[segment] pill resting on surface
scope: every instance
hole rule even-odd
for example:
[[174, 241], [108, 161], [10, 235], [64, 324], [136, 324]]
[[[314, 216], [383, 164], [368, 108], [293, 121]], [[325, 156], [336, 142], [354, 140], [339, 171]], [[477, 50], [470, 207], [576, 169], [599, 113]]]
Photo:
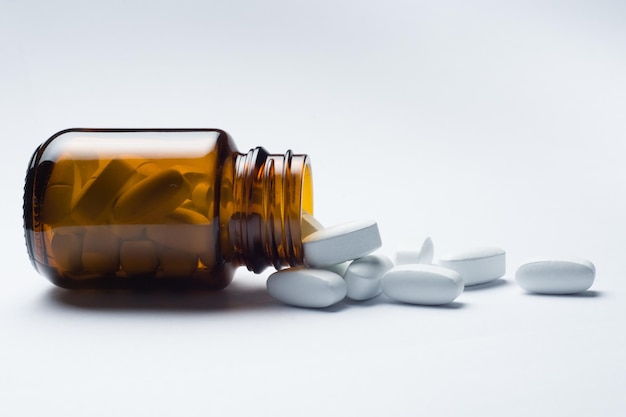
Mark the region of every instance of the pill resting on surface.
[[438, 263], [442, 266], [457, 271], [463, 279], [465, 286], [477, 285], [495, 280], [504, 276], [506, 269], [506, 258], [504, 249], [493, 247], [481, 247], [467, 250], [446, 255], [440, 257]]
[[590, 288], [594, 281], [595, 277], [595, 267], [593, 263], [585, 259], [580, 258], [558, 259], [534, 258], [523, 263], [518, 269], [516, 273], [516, 282], [524, 289], [531, 292], [546, 294], [572, 294], [585, 291]]
[[384, 294], [393, 299], [406, 303], [426, 305], [440, 305], [450, 303], [460, 295], [464, 288], [463, 280], [457, 272], [440, 266], [419, 264], [397, 266], [391, 269], [382, 277], [381, 284]]
[[382, 291], [380, 282], [383, 275], [394, 266], [391, 260], [387, 257], [381, 254], [373, 254], [357, 259], [350, 264], [343, 276], [347, 286], [347, 297], [356, 300], [366, 300], [379, 295]]
[[431, 238], [427, 237], [423, 242], [420, 249], [410, 247], [400, 248], [396, 251], [395, 265], [412, 264], [432, 264], [434, 253], [434, 246]]
[[270, 296], [279, 301], [286, 304], [299, 307], [322, 308], [332, 305], [342, 300], [346, 294], [346, 283], [340, 276], [331, 271], [320, 269], [313, 269], [301, 267], [295, 267], [282, 270], [274, 273], [270, 275], [267, 281], [267, 289]]
[[364, 256], [379, 248], [382, 243], [376, 221], [366, 220], [364, 221], [356, 221], [338, 225], [317, 231], [304, 238], [302, 243], [305, 263], [309, 266], [314, 267], [322, 267], [337, 264]]

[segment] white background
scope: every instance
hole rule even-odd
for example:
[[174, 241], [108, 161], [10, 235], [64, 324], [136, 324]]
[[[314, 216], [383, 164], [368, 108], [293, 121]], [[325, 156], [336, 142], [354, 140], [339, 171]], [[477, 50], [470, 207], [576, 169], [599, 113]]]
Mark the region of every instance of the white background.
[[[626, 412], [625, 156], [626, 152], [626, 2], [617, 0], [575, 1], [143, 1], [0, 1], [0, 136], [3, 146], [2, 265], [0, 300], [0, 414], [4, 416], [232, 415], [313, 416], [423, 415], [436, 416], [623, 416]], [[273, 152], [292, 150], [312, 156], [318, 219], [328, 225], [358, 218], [376, 218], [384, 240], [383, 252], [392, 255], [398, 245], [417, 244], [431, 235], [438, 253], [481, 245], [498, 245], [507, 250], [507, 275], [496, 284], [464, 292], [452, 305], [439, 308], [402, 305], [382, 296], [365, 303], [346, 302], [322, 311], [291, 308], [278, 304], [265, 294], [265, 278], [239, 269], [233, 285], [221, 293], [176, 295], [72, 293], [55, 288], [32, 269], [24, 247], [21, 214], [23, 178], [30, 153], [53, 133], [69, 127], [218, 127], [230, 132], [242, 151], [261, 145]], [[525, 257], [537, 256], [583, 256], [596, 263], [597, 275], [593, 289], [579, 296], [540, 296], [527, 294], [514, 283], [514, 271]]]

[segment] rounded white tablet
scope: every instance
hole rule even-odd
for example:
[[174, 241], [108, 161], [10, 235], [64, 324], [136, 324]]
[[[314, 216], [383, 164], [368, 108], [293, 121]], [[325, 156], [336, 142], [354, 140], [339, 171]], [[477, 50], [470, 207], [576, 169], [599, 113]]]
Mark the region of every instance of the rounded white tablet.
[[382, 277], [387, 271], [393, 267], [392, 261], [387, 257], [381, 254], [371, 254], [353, 261], [348, 267], [344, 275], [344, 279], [347, 286], [347, 297], [356, 300], [366, 300], [379, 295], [382, 291], [380, 282]]
[[356, 221], [338, 225], [317, 231], [304, 238], [302, 242], [304, 254], [304, 260], [307, 265], [311, 267], [323, 267], [337, 264], [362, 257], [370, 253], [379, 248], [382, 244], [377, 224], [375, 221], [366, 220], [364, 221]]
[[463, 280], [459, 274], [455, 271], [435, 265], [413, 264], [397, 266], [388, 271], [382, 278], [381, 284], [384, 294], [395, 300], [407, 303], [427, 305], [440, 305], [450, 303], [460, 295], [464, 288]]
[[414, 264], [431, 264], [434, 256], [434, 246], [431, 238], [427, 237], [423, 242], [420, 249], [408, 247], [398, 249], [396, 253], [395, 265]]
[[438, 263], [442, 266], [456, 271], [462, 276], [465, 286], [477, 285], [495, 280], [504, 276], [506, 269], [506, 258], [504, 249], [493, 247], [481, 247], [467, 250], [450, 254], [440, 257]]
[[278, 271], [270, 275], [267, 281], [267, 289], [270, 296], [279, 301], [293, 306], [319, 308], [327, 307], [340, 301], [346, 296], [346, 285], [344, 280], [338, 275], [331, 271], [319, 269], [313, 269], [302, 267], [295, 267]]
[[516, 273], [516, 282], [524, 289], [531, 292], [546, 294], [572, 294], [585, 291], [590, 288], [594, 281], [595, 277], [595, 265], [588, 260], [580, 258], [558, 259], [536, 258], [527, 261], [520, 266]]

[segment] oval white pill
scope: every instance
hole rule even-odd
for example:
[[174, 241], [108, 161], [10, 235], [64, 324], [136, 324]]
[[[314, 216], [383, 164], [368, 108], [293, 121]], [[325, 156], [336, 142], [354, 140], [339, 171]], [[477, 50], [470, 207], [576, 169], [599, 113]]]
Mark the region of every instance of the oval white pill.
[[520, 266], [516, 273], [516, 282], [524, 289], [531, 292], [546, 294], [571, 294], [585, 291], [590, 288], [594, 281], [595, 275], [595, 266], [590, 261], [581, 258], [555, 259], [536, 258], [527, 261]]
[[428, 305], [438, 305], [450, 303], [457, 298], [464, 288], [463, 280], [459, 274], [455, 271], [435, 265], [412, 264], [396, 266], [383, 275], [381, 282], [383, 293], [393, 299], [406, 303]]
[[344, 279], [347, 286], [347, 297], [356, 300], [366, 300], [379, 295], [382, 291], [380, 282], [383, 275], [394, 266], [392, 262], [387, 256], [379, 254], [372, 254], [367, 256], [357, 259], [350, 264], [344, 274]]
[[454, 253], [440, 257], [438, 263], [442, 266], [457, 271], [463, 279], [465, 286], [477, 285], [495, 280], [504, 276], [506, 269], [506, 255], [503, 249], [495, 247], [481, 247]]
[[367, 221], [356, 221], [331, 227], [317, 231], [304, 238], [302, 242], [305, 262], [308, 266], [315, 267], [323, 267], [337, 264], [362, 257], [372, 252], [381, 246], [381, 239], [376, 221], [365, 220]]
[[302, 267], [295, 267], [279, 271], [270, 275], [267, 281], [267, 289], [270, 296], [279, 301], [293, 306], [319, 308], [327, 307], [340, 301], [346, 296], [346, 283], [340, 276], [331, 271], [319, 269], [313, 269]]
[[427, 237], [422, 244], [421, 249], [406, 247], [408, 248], [401, 248], [397, 250], [395, 262], [396, 265], [413, 264], [431, 264], [434, 256], [434, 246], [431, 238]]

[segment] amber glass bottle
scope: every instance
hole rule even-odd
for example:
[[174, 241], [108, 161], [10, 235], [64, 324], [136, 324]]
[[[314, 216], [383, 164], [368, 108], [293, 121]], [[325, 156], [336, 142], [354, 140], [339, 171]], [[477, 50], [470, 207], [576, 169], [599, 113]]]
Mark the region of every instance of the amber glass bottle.
[[261, 147], [240, 154], [228, 133], [215, 129], [69, 129], [56, 134], [36, 150], [28, 167], [24, 198], [24, 225], [28, 252], [35, 268], [57, 285], [66, 288], [191, 288], [221, 289], [231, 281], [235, 267], [242, 265], [257, 273], [271, 264], [278, 268], [302, 264], [301, 217], [303, 210], [312, 214], [313, 196], [310, 163], [307, 155], [294, 155], [289, 151], [283, 155], [269, 154]]

